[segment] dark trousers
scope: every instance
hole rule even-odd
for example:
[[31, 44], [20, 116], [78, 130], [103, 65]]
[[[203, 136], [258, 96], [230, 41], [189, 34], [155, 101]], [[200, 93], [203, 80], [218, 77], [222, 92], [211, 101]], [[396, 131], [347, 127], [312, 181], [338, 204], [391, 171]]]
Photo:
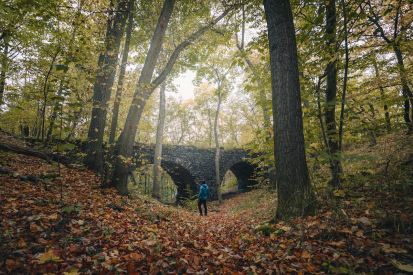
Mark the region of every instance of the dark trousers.
[[198, 208], [200, 212], [200, 215], [202, 215], [202, 210], [201, 206], [203, 203], [205, 211], [205, 215], [207, 215], [207, 206], [206, 204], [207, 200], [203, 200], [199, 199], [198, 202]]

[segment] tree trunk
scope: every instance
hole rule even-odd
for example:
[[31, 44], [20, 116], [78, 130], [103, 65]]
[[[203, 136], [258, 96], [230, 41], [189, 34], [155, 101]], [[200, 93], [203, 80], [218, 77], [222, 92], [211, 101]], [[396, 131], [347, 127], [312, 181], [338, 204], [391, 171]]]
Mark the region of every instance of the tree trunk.
[[145, 171], [144, 177], [144, 181], [145, 187], [144, 191], [145, 189], [144, 193], [146, 196], [147, 192], [147, 174]]
[[212, 143], [211, 145], [212, 141], [212, 130], [213, 126], [212, 128], [211, 115], [211, 109], [210, 111], [209, 106], [207, 106], [208, 110], [208, 116], [209, 132], [209, 147], [211, 147]]
[[108, 19], [105, 46], [105, 51], [99, 55], [98, 69], [99, 68], [94, 86], [93, 105], [91, 120], [88, 135], [88, 141], [86, 149], [87, 154], [84, 160], [85, 166], [96, 172], [100, 172], [103, 168], [103, 154], [102, 149], [107, 111], [107, 103], [111, 95], [111, 90], [115, 76], [119, 49], [122, 36], [127, 17], [124, 13], [134, 4], [134, 0], [129, 0], [121, 1], [119, 0], [114, 20], [110, 16]]
[[131, 178], [134, 186], [137, 186], [137, 183], [133, 172], [131, 172], [130, 175]]
[[[53, 112], [51, 116], [51, 121], [49, 125], [49, 129], [47, 133], [46, 138], [45, 144], [49, 143], [50, 140], [53, 132], [53, 128], [57, 117], [57, 112], [59, 108], [56, 105], [53, 109]], [[59, 91], [62, 91], [63, 87], [63, 80], [61, 80], [60, 83]]]
[[345, 0], [341, 0], [343, 9], [344, 30], [345, 50], [345, 62], [343, 88], [341, 107], [340, 119], [339, 126], [339, 144], [338, 149], [341, 154], [342, 150], [343, 131], [344, 115], [345, 103], [347, 86], [348, 72], [349, 62], [348, 41], [347, 19], [347, 13], [346, 9]]
[[109, 140], [109, 153], [107, 159], [108, 167], [106, 168], [105, 179], [105, 183], [104, 187], [109, 187], [110, 177], [112, 170], [112, 165], [114, 161], [115, 144], [116, 130], [118, 126], [118, 118], [121, 99], [123, 87], [123, 82], [125, 74], [127, 63], [128, 58], [131, 35], [133, 26], [133, 21], [134, 15], [133, 13], [134, 9], [134, 5], [132, 4], [129, 12], [129, 16], [126, 37], [123, 52], [120, 71], [119, 75], [117, 91], [116, 92], [112, 118], [111, 125]]
[[274, 128], [274, 152], [278, 193], [278, 205], [276, 215], [276, 220], [282, 220], [316, 214], [315, 197], [312, 189], [306, 160], [305, 151], [300, 90], [298, 64], [298, 60], [293, 17], [289, 0], [264, 0], [264, 7], [267, 21], [270, 56]]
[[[391, 124], [390, 117], [388, 110], [388, 105], [386, 104], [384, 104], [385, 118], [385, 120], [387, 132], [390, 132], [391, 128]], [[380, 75], [379, 76], [379, 71], [376, 63], [374, 63], [375, 73], [377, 79], [379, 79]], [[384, 101], [384, 90], [382, 86], [380, 86], [380, 90], [381, 96], [382, 101]]]
[[162, 48], [163, 40], [168, 24], [169, 20], [174, 8], [175, 0], [165, 0], [152, 40], [146, 58], [137, 86], [125, 124], [124, 128], [118, 140], [116, 147], [118, 157], [116, 160], [114, 174], [112, 184], [118, 191], [122, 195], [128, 195], [127, 184], [127, 172], [128, 168], [126, 163], [121, 159], [131, 157], [138, 124], [142, 114], [146, 102], [150, 95], [151, 89], [150, 84], [158, 57]]
[[336, 62], [337, 58], [333, 58], [336, 53], [335, 45], [336, 47], [336, 4], [335, 0], [327, 1], [326, 8], [326, 24], [327, 46], [327, 50], [333, 60], [329, 61], [327, 65], [329, 69], [326, 76], [326, 109], [325, 113], [326, 129], [329, 147], [330, 155], [332, 159], [330, 167], [332, 178], [330, 184], [335, 187], [339, 186], [341, 182], [340, 175], [342, 172], [341, 162], [336, 159], [339, 152], [339, 138], [337, 135], [335, 112], [335, 105], [337, 102], [337, 66]]
[[58, 110], [56, 106], [53, 110], [53, 112], [50, 119], [51, 119], [48, 132], [47, 133], [46, 139], [45, 143], [47, 144], [50, 141], [53, 130], [54, 125], [57, 117], [57, 110]]
[[220, 154], [220, 150], [218, 136], [218, 120], [221, 102], [221, 87], [219, 82], [218, 84], [218, 103], [215, 117], [214, 128], [214, 133], [215, 145], [216, 149], [215, 160], [216, 183], [217, 193], [220, 206], [221, 205], [222, 205], [221, 182], [220, 181], [220, 168], [219, 164]]
[[5, 30], [2, 36], [4, 37], [5, 44], [3, 52], [2, 63], [1, 63], [0, 82], [0, 105], [2, 105], [4, 101], [3, 100], [6, 82], [5, 83], [6, 77], [7, 65], [8, 57], [8, 53], [9, 47], [8, 40], [9, 35], [7, 30]]
[[405, 99], [404, 108], [405, 108], [404, 113], [404, 119], [406, 123], [408, 128], [408, 133], [406, 134], [412, 134], [413, 132], [413, 122], [412, 124], [413, 116], [413, 110], [412, 112], [412, 116], [411, 120], [409, 116], [410, 112], [410, 107], [409, 100], [413, 109], [413, 95], [408, 84], [407, 78], [406, 77], [406, 73], [404, 65], [403, 57], [400, 48], [399, 50], [399, 45], [395, 43], [393, 46], [394, 51], [396, 55], [398, 62], [399, 73], [401, 81], [403, 91], [403, 95]]
[[53, 65], [61, 49], [59, 47], [56, 52], [52, 59], [52, 61], [48, 71], [45, 77], [45, 80], [43, 90], [44, 101], [42, 113], [42, 120], [41, 129], [42, 141], [46, 141], [44, 140], [45, 128], [45, 118], [47, 102], [48, 94], [48, 80], [51, 73], [53, 69]]
[[152, 196], [159, 201], [161, 200], [161, 163], [162, 151], [163, 133], [165, 118], [165, 86], [166, 86], [165, 82], [161, 85], [160, 92], [160, 97], [159, 118], [157, 128], [156, 142], [154, 156], [154, 168], [153, 187], [153, 191]]
[[35, 157], [40, 158], [45, 160], [49, 163], [53, 162], [52, 161], [49, 156], [45, 153], [41, 151], [34, 149], [26, 147], [23, 147], [15, 145], [3, 143], [0, 143], [0, 150], [4, 151], [8, 151], [16, 153]]
[[112, 146], [114, 143], [116, 135], [116, 131], [117, 127], [119, 110], [122, 93], [123, 87], [123, 82], [125, 74], [128, 57], [131, 36], [133, 25], [133, 17], [134, 6], [133, 4], [130, 10], [126, 35], [125, 44], [124, 46], [120, 72], [118, 81], [118, 85], [116, 93], [114, 106], [113, 109], [113, 114], [111, 124], [111, 130], [109, 140], [109, 144]]
[[74, 118], [75, 122], [72, 125], [71, 130], [69, 134], [66, 138], [65, 140], [69, 140], [73, 135], [73, 133], [77, 125], [77, 122], [76, 121], [80, 119], [82, 115], [83, 109], [83, 107], [80, 107], [78, 112], [74, 111]]

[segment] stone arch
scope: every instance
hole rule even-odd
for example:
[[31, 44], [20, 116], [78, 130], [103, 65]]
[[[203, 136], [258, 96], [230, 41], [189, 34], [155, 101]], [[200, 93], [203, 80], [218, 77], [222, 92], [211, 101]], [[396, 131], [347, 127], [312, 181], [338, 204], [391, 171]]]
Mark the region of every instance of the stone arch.
[[192, 194], [196, 194], [198, 190], [198, 185], [189, 171], [185, 167], [180, 164], [168, 161], [162, 161], [161, 166], [171, 177], [178, 189], [176, 198], [178, 202], [183, 198], [189, 197], [185, 189], [189, 186], [192, 192]]
[[250, 164], [248, 160], [252, 158], [248, 155], [249, 151], [242, 149], [233, 149], [229, 150], [223, 152], [220, 164], [220, 177], [221, 183], [227, 171], [230, 170], [234, 174], [237, 179], [238, 183], [238, 191], [241, 192], [249, 191], [251, 186], [257, 183], [252, 179], [256, 169], [257, 165]]
[[[215, 148], [198, 148], [194, 146], [178, 145], [166, 145], [163, 148], [161, 165], [173, 179], [178, 188], [178, 199], [188, 196], [184, 190], [189, 183], [191, 189], [194, 194], [198, 193], [201, 181], [205, 180], [210, 189], [210, 196], [211, 200], [217, 199], [217, 188], [215, 176]], [[249, 164], [248, 159], [252, 156], [248, 156], [249, 150], [236, 148], [226, 150], [221, 147], [220, 160], [220, 183], [226, 172], [230, 169], [235, 175], [239, 183], [239, 191], [247, 191], [249, 186], [254, 185], [254, 181], [250, 181], [256, 167], [257, 166]], [[141, 144], [137, 143], [134, 147], [134, 157], [135, 167], [149, 163], [154, 164], [154, 144]]]
[[251, 186], [255, 185], [257, 182], [252, 179], [253, 178], [256, 167], [245, 161], [243, 162], [239, 162], [232, 165], [229, 169], [234, 174], [237, 179], [238, 185], [238, 191], [241, 192], [245, 192], [251, 190]]
[[[178, 189], [176, 198], [178, 202], [183, 198], [187, 198], [189, 194], [185, 190], [188, 184], [193, 194], [196, 194], [199, 190], [199, 185], [196, 179], [193, 175], [193, 166], [194, 158], [188, 157], [188, 151], [196, 151], [196, 147], [192, 146], [164, 146], [162, 157], [161, 166], [171, 177]], [[135, 154], [134, 159], [134, 166], [137, 167], [148, 164], [154, 164], [154, 144], [136, 144], [134, 147]]]

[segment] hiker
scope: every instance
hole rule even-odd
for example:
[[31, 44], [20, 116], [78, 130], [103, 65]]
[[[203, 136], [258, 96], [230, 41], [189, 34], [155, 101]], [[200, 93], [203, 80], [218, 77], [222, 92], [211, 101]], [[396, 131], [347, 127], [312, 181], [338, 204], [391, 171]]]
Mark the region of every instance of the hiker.
[[209, 197], [209, 188], [205, 182], [206, 181], [202, 180], [200, 189], [198, 197], [198, 208], [200, 212], [200, 215], [203, 216], [202, 211], [201, 204], [205, 205], [204, 206], [205, 212], [205, 216], [207, 216], [207, 207], [206, 203]]

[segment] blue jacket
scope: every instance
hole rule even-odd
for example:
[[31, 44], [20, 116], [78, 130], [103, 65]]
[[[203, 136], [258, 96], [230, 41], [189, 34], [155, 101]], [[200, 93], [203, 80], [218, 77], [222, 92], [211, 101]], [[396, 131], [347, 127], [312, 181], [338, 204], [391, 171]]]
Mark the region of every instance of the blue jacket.
[[209, 197], [209, 188], [206, 184], [202, 184], [204, 185], [201, 185], [199, 193], [198, 198], [202, 200], [207, 200]]

